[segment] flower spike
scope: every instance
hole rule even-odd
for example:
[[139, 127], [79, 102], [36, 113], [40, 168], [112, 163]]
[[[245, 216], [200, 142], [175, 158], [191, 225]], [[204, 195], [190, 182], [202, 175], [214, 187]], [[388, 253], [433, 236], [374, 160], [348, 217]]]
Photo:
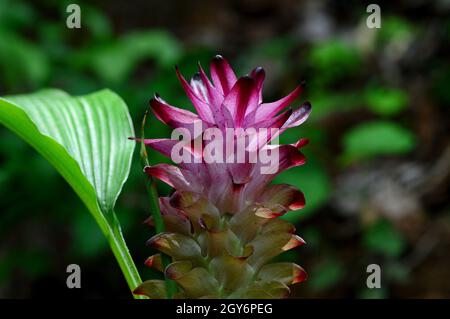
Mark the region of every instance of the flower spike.
[[[263, 68], [258, 67], [245, 76], [237, 78], [229, 63], [219, 54], [211, 60], [209, 78], [199, 63], [197, 72], [188, 83], [177, 67], [176, 73], [184, 90], [198, 114], [172, 106], [157, 95], [150, 101], [150, 106], [157, 119], [174, 129], [187, 131], [190, 137], [182, 142], [176, 139], [137, 139], [145, 144], [171, 159], [179, 165], [159, 164], [145, 167], [143, 172], [166, 183], [174, 189], [172, 195], [159, 198], [159, 206], [166, 231], [157, 234], [148, 241], [149, 246], [162, 252], [150, 257], [145, 261], [146, 265], [162, 272], [167, 278], [176, 282], [178, 286], [177, 298], [286, 298], [290, 291], [288, 286], [306, 281], [307, 276], [305, 269], [293, 263], [271, 262], [273, 258], [286, 251], [304, 245], [305, 241], [295, 234], [295, 227], [279, 217], [290, 211], [302, 209], [306, 202], [304, 194], [293, 186], [284, 184], [271, 185], [275, 176], [285, 170], [305, 164], [306, 160], [300, 149], [309, 143], [305, 138], [299, 139], [295, 144], [277, 145], [277, 137], [287, 129], [301, 125], [308, 117], [311, 111], [311, 104], [306, 102], [297, 107], [292, 105], [304, 88], [304, 82], [286, 96], [274, 102], [264, 104], [262, 91], [266, 74]], [[136, 289], [134, 293], [146, 295], [152, 298], [165, 298], [166, 288], [161, 280], [148, 280]], [[165, 268], [160, 260], [168, 256], [172, 259]], [[174, 157], [180, 153], [188, 154], [179, 160]]]

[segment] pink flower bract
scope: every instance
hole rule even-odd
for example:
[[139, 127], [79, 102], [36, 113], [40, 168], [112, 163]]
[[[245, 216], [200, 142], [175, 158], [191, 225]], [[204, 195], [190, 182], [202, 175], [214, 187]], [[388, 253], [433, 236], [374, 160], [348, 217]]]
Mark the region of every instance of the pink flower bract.
[[[150, 101], [151, 108], [158, 119], [173, 128], [184, 128], [192, 132], [194, 123], [201, 120], [204, 128], [215, 127], [225, 132], [225, 128], [257, 128], [278, 129], [280, 134], [287, 129], [302, 124], [310, 114], [311, 106], [308, 101], [294, 109], [289, 107], [303, 90], [303, 85], [298, 86], [291, 93], [277, 101], [268, 103], [262, 102], [262, 91], [266, 72], [259, 66], [248, 75], [238, 78], [226, 60], [220, 56], [215, 56], [210, 64], [212, 82], [199, 65], [199, 72], [193, 76], [189, 84], [177, 68], [176, 72], [183, 88], [196, 110], [197, 114], [172, 106], [157, 95]], [[180, 167], [163, 164], [145, 168], [146, 173], [165, 182], [176, 189], [194, 191], [204, 195], [221, 211], [235, 213], [245, 208], [247, 202], [253, 203], [277, 174], [289, 168], [304, 164], [305, 158], [299, 149], [308, 142], [304, 139], [299, 139], [297, 143], [285, 145], [273, 145], [263, 144], [258, 146], [276, 148], [279, 153], [278, 170], [272, 174], [260, 174], [260, 161], [256, 163], [180, 163]], [[169, 157], [173, 146], [179, 141], [170, 139], [146, 139], [145, 144]], [[302, 205], [293, 203], [292, 207]], [[192, 133], [193, 138], [199, 138]]]

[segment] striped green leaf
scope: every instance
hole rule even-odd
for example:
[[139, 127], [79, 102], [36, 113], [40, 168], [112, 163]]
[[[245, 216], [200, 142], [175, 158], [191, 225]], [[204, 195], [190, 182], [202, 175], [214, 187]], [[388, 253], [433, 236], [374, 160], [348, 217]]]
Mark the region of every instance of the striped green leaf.
[[139, 276], [123, 239], [119, 224], [113, 210], [115, 203], [128, 176], [135, 144], [126, 138], [134, 135], [133, 127], [126, 104], [119, 96], [107, 89], [85, 96], [73, 97], [62, 91], [52, 89], [30, 94], [0, 98], [0, 122], [27, 142], [52, 164], [79, 196], [95, 219], [108, 240], [131, 289], [135, 288], [140, 282]]

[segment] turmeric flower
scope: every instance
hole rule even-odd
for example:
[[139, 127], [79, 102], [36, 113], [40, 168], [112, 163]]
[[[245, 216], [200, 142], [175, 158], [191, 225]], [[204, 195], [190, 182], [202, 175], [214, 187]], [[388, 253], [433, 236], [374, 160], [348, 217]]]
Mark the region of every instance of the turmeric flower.
[[[189, 82], [176, 70], [179, 79], [183, 88], [196, 110], [197, 114], [170, 105], [157, 95], [150, 102], [151, 108], [158, 119], [172, 128], [176, 134], [166, 139], [144, 139], [146, 145], [173, 159], [178, 165], [161, 164], [145, 167], [144, 171], [174, 188], [172, 195], [158, 199], [167, 232], [156, 234], [147, 244], [172, 258], [172, 262], [163, 270], [160, 254], [149, 257], [146, 264], [164, 272], [165, 276], [178, 283], [179, 290], [176, 297], [183, 298], [279, 298], [286, 297], [290, 291], [288, 286], [306, 280], [306, 273], [299, 265], [287, 262], [269, 263], [273, 258], [283, 252], [306, 243], [294, 233], [294, 225], [278, 217], [289, 211], [304, 208], [305, 198], [301, 191], [290, 185], [270, 183], [275, 176], [285, 170], [305, 163], [305, 157], [299, 150], [309, 141], [300, 138], [295, 144], [280, 145], [276, 143], [280, 134], [285, 130], [303, 124], [312, 109], [308, 101], [297, 108], [288, 108], [303, 90], [303, 85], [299, 86], [287, 96], [275, 102], [265, 103], [261, 100], [265, 73], [262, 68], [256, 68], [248, 75], [238, 78], [226, 60], [220, 56], [215, 56], [210, 64], [211, 80], [201, 67]], [[136, 289], [135, 293], [147, 295], [152, 298], [165, 298], [165, 286], [163, 281], [149, 280]]]

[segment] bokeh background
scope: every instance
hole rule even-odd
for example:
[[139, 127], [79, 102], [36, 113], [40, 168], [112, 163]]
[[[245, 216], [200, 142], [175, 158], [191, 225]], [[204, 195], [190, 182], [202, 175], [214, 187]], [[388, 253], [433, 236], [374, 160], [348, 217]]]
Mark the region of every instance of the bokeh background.
[[[366, 23], [368, 2], [311, 0], [173, 1], [44, 1], [0, 0], [0, 96], [29, 92], [48, 87], [57, 87], [77, 96], [108, 87], [125, 98], [137, 128], [151, 98], [156, 91], [172, 104], [190, 107], [175, 76], [173, 65], [178, 65], [186, 76], [194, 75], [197, 60], [207, 69], [211, 57], [219, 52], [231, 61], [240, 75], [262, 65], [268, 72], [264, 99], [274, 100], [289, 92], [302, 80], [307, 80], [307, 89], [298, 101], [309, 100], [313, 106], [312, 116], [303, 126], [285, 133], [284, 140], [291, 142], [302, 136], [312, 140], [306, 151], [309, 163], [283, 174], [277, 180], [297, 185], [307, 196], [307, 208], [288, 215], [308, 245], [282, 256], [285, 260], [295, 260], [308, 271], [310, 280], [293, 288], [292, 297], [301, 298], [450, 298], [450, 141], [449, 136], [450, 72], [450, 2], [444, 0], [378, 1], [382, 15], [381, 29], [368, 29]], [[0, 128], [0, 298], [38, 297], [130, 298], [129, 291], [105, 240], [91, 217], [69, 187], [49, 164], [21, 140], [4, 128]], [[137, 153], [130, 176], [116, 210], [123, 225], [128, 245], [144, 279], [156, 276], [142, 264], [152, 252], [144, 244], [153, 232], [142, 223], [150, 212], [139, 157]], [[68, 290], [65, 285], [66, 268], [72, 262], [82, 267], [82, 289]], [[366, 289], [366, 266], [373, 262], [382, 267], [382, 289]], [[66, 28], [66, 5], [74, 2], [80, 5], [82, 29]], [[147, 124], [147, 135], [168, 135], [169, 131], [152, 118]], [[162, 161], [162, 157], [152, 153], [152, 162]], [[170, 190], [159, 184], [161, 194]]]

